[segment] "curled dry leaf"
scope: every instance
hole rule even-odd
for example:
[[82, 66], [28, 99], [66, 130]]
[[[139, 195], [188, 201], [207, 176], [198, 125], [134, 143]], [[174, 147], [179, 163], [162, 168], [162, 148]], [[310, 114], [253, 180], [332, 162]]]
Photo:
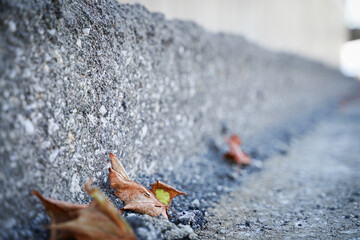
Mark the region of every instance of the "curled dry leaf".
[[51, 224], [49, 227], [51, 231], [50, 240], [61, 239], [74, 239], [83, 240], [87, 239], [91, 240], [100, 239], [108, 239], [112, 240], [125, 239], [135, 239], [135, 236], [130, 226], [113, 205], [99, 189], [90, 187], [91, 183], [90, 181], [84, 186], [87, 192], [95, 198], [92, 203], [88, 205], [81, 205], [64, 202], [44, 197], [36, 191], [32, 191], [33, 194], [40, 198], [48, 213], [51, 218]]
[[131, 210], [139, 213], [146, 214], [152, 216], [157, 216], [162, 215], [164, 219], [168, 219], [166, 212], [166, 206], [157, 199], [153, 193], [142, 185], [134, 181], [130, 180], [124, 168], [120, 162], [114, 154], [110, 154], [111, 159], [113, 168], [109, 168], [109, 179], [111, 187], [115, 189], [115, 194], [119, 199], [123, 201], [125, 205], [122, 210]]
[[241, 147], [242, 142], [240, 138], [236, 135], [232, 135], [226, 140], [229, 146], [229, 152], [227, 152], [224, 156], [225, 158], [234, 162], [240, 167], [243, 165], [248, 165], [251, 163], [251, 159], [249, 155], [241, 150], [240, 145]]
[[168, 208], [171, 208], [173, 212], [177, 214], [178, 215], [175, 210], [170, 207], [170, 204], [173, 198], [180, 195], [187, 195], [187, 194], [178, 190], [167, 184], [163, 183], [158, 180], [157, 181], [156, 183], [150, 184], [152, 188], [150, 189], [155, 195], [159, 200], [161, 202], [165, 205], [167, 206], [166, 211], [168, 216], [170, 216], [168, 212]]
[[[49, 198], [43, 196], [37, 191], [33, 190], [31, 193], [39, 198], [44, 206], [48, 215], [50, 216], [51, 220], [51, 225], [55, 225], [75, 219], [79, 216], [79, 210], [88, 207], [88, 205], [83, 205], [70, 203]], [[71, 231], [51, 229], [50, 234], [50, 240], [59, 239], [65, 239], [67, 238], [72, 239], [76, 237]]]
[[169, 205], [173, 197], [180, 195], [186, 195], [185, 193], [181, 192], [170, 186], [166, 184], [159, 182], [152, 184], [152, 188], [151, 191], [142, 185], [134, 181], [130, 180], [124, 168], [116, 156], [110, 153], [113, 168], [109, 168], [109, 179], [111, 187], [115, 189], [115, 194], [119, 199], [123, 201], [125, 205], [122, 210], [131, 210], [139, 213], [146, 214], [152, 216], [157, 216], [162, 215], [164, 219], [168, 219], [169, 214], [168, 211]]
[[155, 195], [164, 205], [169, 206], [173, 198], [180, 195], [187, 195], [187, 194], [178, 190], [167, 184], [160, 182], [162, 181], [157, 180], [157, 182], [152, 184], [150, 184], [152, 188], [150, 189]]

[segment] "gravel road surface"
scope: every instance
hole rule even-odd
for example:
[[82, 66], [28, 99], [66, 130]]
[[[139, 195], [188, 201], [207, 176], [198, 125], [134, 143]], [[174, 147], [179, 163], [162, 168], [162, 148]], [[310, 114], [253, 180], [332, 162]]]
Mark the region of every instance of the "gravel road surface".
[[205, 228], [196, 232], [201, 239], [360, 239], [360, 100], [358, 99], [343, 105], [330, 117], [318, 123], [313, 130], [295, 141], [289, 146], [287, 154], [274, 156], [265, 161], [262, 171], [245, 177], [241, 186], [229, 195], [224, 195], [219, 204], [209, 212], [208, 224]]

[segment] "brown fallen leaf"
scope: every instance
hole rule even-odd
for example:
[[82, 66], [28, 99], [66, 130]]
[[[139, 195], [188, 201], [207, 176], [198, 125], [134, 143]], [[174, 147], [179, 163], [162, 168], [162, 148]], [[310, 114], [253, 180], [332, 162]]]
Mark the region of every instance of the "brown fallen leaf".
[[150, 190], [146, 188], [142, 185], [134, 181], [130, 180], [124, 168], [116, 156], [110, 153], [113, 168], [109, 168], [109, 179], [111, 187], [115, 189], [115, 194], [119, 199], [123, 201], [125, 205], [122, 209], [125, 210], [131, 210], [139, 213], [146, 214], [152, 216], [157, 216], [162, 215], [164, 219], [168, 219], [166, 212], [166, 206], [158, 200], [154, 194]]
[[178, 190], [167, 184], [160, 182], [162, 181], [157, 180], [157, 182], [152, 184], [150, 184], [152, 188], [150, 189], [161, 202], [167, 206], [170, 205], [171, 202], [174, 197], [181, 195], [187, 195], [187, 194]]
[[163, 183], [158, 180], [156, 181], [158, 182], [151, 184], [150, 184], [152, 188], [150, 189], [153, 193], [159, 200], [161, 202], [165, 205], [167, 206], [166, 211], [168, 216], [170, 216], [168, 212], [168, 208], [171, 208], [173, 212], [177, 214], [178, 215], [175, 210], [170, 207], [170, 204], [173, 198], [180, 195], [187, 195], [187, 194], [178, 190], [167, 184]]
[[107, 239], [111, 240], [126, 239], [135, 239], [135, 236], [130, 226], [113, 205], [99, 189], [90, 187], [91, 181], [90, 181], [84, 186], [87, 192], [95, 198], [92, 203], [88, 205], [83, 205], [68, 203], [44, 197], [37, 191], [32, 191], [33, 194], [40, 198], [48, 213], [51, 218], [51, 223], [49, 227], [51, 231], [50, 240], [63, 239], [91, 240], [100, 239]]
[[[51, 219], [51, 225], [66, 222], [75, 219], [79, 216], [79, 210], [88, 207], [88, 205], [83, 205], [70, 203], [49, 198], [43, 196], [37, 191], [33, 190], [31, 193], [36, 196], [40, 199], [45, 208], [47, 213]], [[53, 240], [58, 239], [75, 238], [75, 236], [71, 231], [51, 229], [50, 234], [50, 239]]]
[[152, 191], [151, 191], [142, 185], [134, 181], [130, 180], [124, 168], [116, 156], [110, 153], [113, 168], [109, 168], [109, 179], [111, 187], [115, 189], [115, 194], [119, 199], [123, 201], [125, 205], [122, 209], [125, 210], [131, 210], [139, 213], [146, 214], [152, 216], [157, 216], [162, 215], [164, 219], [168, 219], [169, 214], [167, 209], [170, 208], [175, 212], [169, 205], [173, 197], [181, 194], [186, 195], [185, 193], [181, 192], [170, 186], [166, 184], [159, 182], [152, 184]]
[[251, 163], [251, 159], [249, 155], [241, 150], [240, 145], [241, 147], [242, 142], [240, 138], [236, 135], [231, 135], [230, 137], [226, 139], [230, 149], [229, 150], [224, 156], [225, 158], [234, 162], [240, 167], [243, 165], [248, 165]]

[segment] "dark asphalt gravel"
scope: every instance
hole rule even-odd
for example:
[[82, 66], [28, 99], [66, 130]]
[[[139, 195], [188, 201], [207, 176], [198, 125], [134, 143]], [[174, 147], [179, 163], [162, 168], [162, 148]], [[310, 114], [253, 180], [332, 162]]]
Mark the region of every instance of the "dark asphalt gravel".
[[243, 184], [229, 195], [223, 196], [220, 203], [215, 206], [209, 213], [208, 223], [205, 229], [196, 231], [200, 239], [360, 239], [360, 110], [360, 99], [358, 98], [349, 102], [345, 102], [330, 116], [317, 123], [314, 129], [296, 140], [289, 146], [285, 155], [275, 155], [266, 161], [262, 171], [243, 178]]

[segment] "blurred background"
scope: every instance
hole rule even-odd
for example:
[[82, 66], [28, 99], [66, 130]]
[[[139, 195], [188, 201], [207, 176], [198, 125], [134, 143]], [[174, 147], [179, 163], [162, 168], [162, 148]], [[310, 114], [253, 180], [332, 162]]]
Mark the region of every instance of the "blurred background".
[[175, 18], [194, 21], [210, 31], [217, 32], [227, 32], [241, 35], [249, 40], [269, 49], [294, 53], [323, 63], [332, 67], [338, 68], [347, 76], [360, 78], [360, 37], [360, 0], [274, 0], [270, 1], [266, 0], [173, 0], [118, 0], [122, 3], [140, 3], [152, 11], [164, 13], [167, 18], [171, 19]]

